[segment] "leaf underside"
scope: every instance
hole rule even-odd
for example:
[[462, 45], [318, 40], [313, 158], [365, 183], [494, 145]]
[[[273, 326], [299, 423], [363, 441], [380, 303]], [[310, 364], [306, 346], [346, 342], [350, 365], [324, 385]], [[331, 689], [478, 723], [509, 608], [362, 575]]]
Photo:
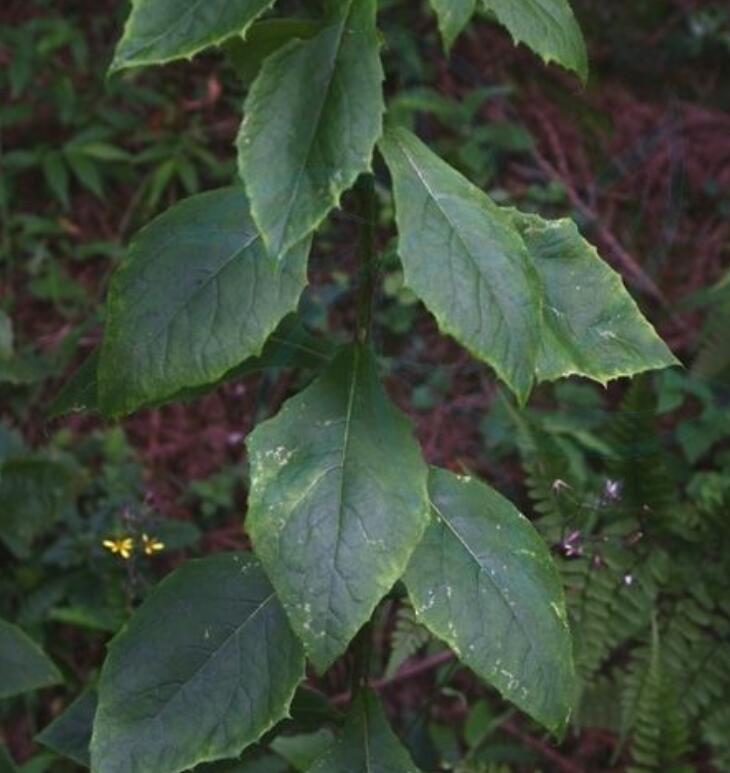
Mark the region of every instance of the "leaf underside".
[[269, 583], [256, 560], [247, 553], [223, 553], [188, 562], [160, 583], [111, 643], [99, 684], [99, 700], [91, 743], [92, 771], [99, 773], [178, 773], [199, 763], [236, 756], [287, 714], [295, 689], [305, 674], [303, 652]]
[[368, 350], [358, 345], [344, 349], [312, 385], [288, 401], [278, 415], [260, 425], [247, 439], [251, 470], [251, 486], [246, 524], [256, 549], [307, 652], [317, 668], [322, 672], [343, 652], [360, 627], [368, 620], [376, 604], [400, 577], [429, 517], [426, 490], [427, 471], [408, 421], [389, 401], [379, 381], [375, 359]]
[[509, 501], [479, 481], [434, 468], [429, 479], [434, 516], [409, 565], [404, 578], [419, 621], [453, 648], [460, 660], [474, 670], [476, 674], [498, 688], [503, 695], [553, 732], [560, 733], [567, 723], [572, 705], [575, 685], [570, 636], [560, 578], [543, 539]]

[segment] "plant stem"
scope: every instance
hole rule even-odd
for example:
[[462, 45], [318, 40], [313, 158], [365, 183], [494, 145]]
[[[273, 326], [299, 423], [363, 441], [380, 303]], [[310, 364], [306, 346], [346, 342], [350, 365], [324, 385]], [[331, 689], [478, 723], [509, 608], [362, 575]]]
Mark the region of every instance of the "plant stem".
[[357, 253], [359, 262], [360, 281], [357, 299], [357, 324], [356, 337], [361, 344], [369, 341], [371, 332], [373, 299], [375, 289], [377, 272], [376, 268], [375, 235], [377, 215], [377, 197], [375, 191], [374, 177], [370, 174], [360, 175], [355, 187], [358, 204], [358, 214], [360, 222]]

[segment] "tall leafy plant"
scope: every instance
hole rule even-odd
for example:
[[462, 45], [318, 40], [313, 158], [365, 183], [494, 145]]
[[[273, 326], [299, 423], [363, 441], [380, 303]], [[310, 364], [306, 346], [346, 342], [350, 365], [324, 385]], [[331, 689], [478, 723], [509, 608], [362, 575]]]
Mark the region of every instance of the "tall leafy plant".
[[[252, 475], [246, 524], [255, 553], [220, 554], [185, 564], [160, 584], [111, 643], [100, 681], [91, 744], [91, 769], [103, 773], [158, 773], [184, 770], [202, 762], [237, 756], [287, 715], [307, 661], [321, 674], [351, 647], [367, 649], [368, 620], [397, 581], [404, 581], [419, 622], [450, 646], [463, 663], [553, 733], [560, 734], [569, 719], [574, 699], [574, 666], [561, 581], [543, 540], [512, 504], [482, 481], [426, 466], [408, 421], [386, 396], [370, 334], [372, 297], [375, 287], [373, 232], [378, 196], [372, 170], [378, 154], [390, 173], [405, 281], [435, 316], [440, 327], [492, 369], [523, 405], [535, 383], [577, 374], [602, 382], [676, 362], [615, 275], [569, 220], [551, 221], [500, 206], [386, 114], [376, 0], [325, 0], [320, 19], [264, 18], [274, 0], [135, 0], [112, 65], [114, 71], [189, 57], [209, 46], [234, 46], [236, 63], [251, 81], [237, 144], [241, 184], [193, 196], [172, 207], [137, 234], [110, 285], [103, 345], [68, 386], [62, 405], [97, 409], [113, 418], [206, 389], [235, 374], [260, 367], [298, 350], [290, 318], [307, 283], [307, 259], [314, 233], [353, 186], [363, 220], [358, 252], [362, 262], [357, 328], [353, 343], [318, 358], [316, 379], [247, 438]], [[566, 0], [431, 0], [447, 48], [480, 6], [543, 57], [587, 77], [585, 44]], [[390, 728], [359, 664], [352, 679], [355, 695], [341, 734], [310, 768], [314, 771], [417, 770]]]

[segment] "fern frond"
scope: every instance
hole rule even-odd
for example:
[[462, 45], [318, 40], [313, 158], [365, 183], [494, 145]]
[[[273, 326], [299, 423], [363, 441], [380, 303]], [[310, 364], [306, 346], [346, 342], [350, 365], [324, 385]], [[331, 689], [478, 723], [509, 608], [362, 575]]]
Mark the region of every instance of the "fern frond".
[[410, 605], [404, 604], [397, 609], [394, 627], [390, 636], [391, 651], [385, 672], [386, 679], [392, 677], [406, 660], [418, 652], [431, 639], [428, 630], [417, 622], [413, 609]]

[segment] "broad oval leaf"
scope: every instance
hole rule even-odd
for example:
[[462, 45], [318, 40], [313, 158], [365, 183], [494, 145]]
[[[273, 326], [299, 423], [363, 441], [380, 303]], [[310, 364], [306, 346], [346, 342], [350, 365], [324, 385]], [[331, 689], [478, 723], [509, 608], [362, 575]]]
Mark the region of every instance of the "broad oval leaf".
[[568, 0], [481, 0], [485, 9], [492, 12], [500, 23], [505, 26], [515, 41], [526, 45], [539, 55], [545, 62], [555, 62], [576, 72], [584, 83], [588, 78], [588, 60], [585, 42]]
[[428, 521], [427, 470], [407, 419], [390, 403], [379, 380], [375, 359], [367, 349], [358, 345], [344, 349], [312, 385], [288, 401], [278, 415], [260, 425], [247, 440], [251, 469], [251, 487], [246, 524], [255, 546], [294, 627], [316, 667], [322, 672], [343, 652], [356, 632], [369, 618], [376, 604], [400, 577]]
[[411, 133], [404, 129], [387, 130], [380, 146], [393, 178], [399, 239], [398, 248], [403, 264], [406, 283], [435, 315], [441, 329], [452, 335], [477, 357], [489, 363], [521, 401], [525, 401], [533, 383], [539, 336], [541, 298], [539, 280], [523, 242], [506, 214], [481, 191], [433, 153]]
[[437, 15], [439, 29], [446, 51], [450, 50], [455, 40], [464, 28], [468, 24], [476, 9], [476, 0], [430, 0], [432, 6]]
[[19, 627], [0, 619], [0, 699], [27, 692], [60, 683], [63, 679], [58, 669], [35, 642], [26, 635]]
[[500, 690], [502, 694], [553, 732], [560, 733], [567, 723], [573, 703], [575, 680], [570, 636], [560, 578], [545, 543], [526, 518], [509, 501], [479, 481], [434, 468], [429, 479], [434, 518], [413, 555], [404, 578], [419, 621], [452, 647], [463, 663]]
[[392, 773], [418, 773], [418, 769], [413, 763], [407, 751], [401, 744], [391, 729], [378, 699], [372, 692], [363, 690], [354, 700], [340, 736], [309, 769], [309, 773]]
[[575, 223], [568, 219], [550, 221], [514, 210], [504, 210], [509, 214], [527, 246], [541, 280], [543, 296], [543, 323], [536, 368], [537, 380], [553, 380], [574, 374], [587, 377], [604, 384], [610, 379], [680, 364], [643, 315], [625, 288], [621, 277], [600, 258], [595, 248], [581, 236]]
[[123, 35], [118, 44], [111, 67], [111, 71], [137, 66], [160, 64], [181, 58], [189, 58], [206, 47], [217, 44], [238, 33], [243, 34], [246, 29], [263, 11], [272, 6], [275, 0], [133, 0], [131, 13], [126, 23]]
[[102, 411], [113, 416], [126, 414], [144, 405], [157, 403], [183, 390], [216, 382], [241, 361], [259, 354], [267, 339], [284, 316], [295, 309], [306, 282], [307, 239], [299, 243], [280, 261], [268, 254], [250, 216], [246, 196], [241, 188], [232, 187], [196, 195], [179, 203], [144, 228], [132, 242], [127, 257], [112, 278], [107, 305], [107, 321], [98, 370], [98, 395]]
[[219, 554], [200, 560], [189, 561], [161, 582], [111, 643], [98, 688], [99, 700], [91, 743], [92, 770], [101, 773], [176, 773], [205, 761], [234, 757], [286, 715], [297, 685], [304, 676], [304, 654], [269, 583], [254, 557], [241, 552]]
[[361, 173], [370, 169], [372, 152], [382, 130], [383, 96], [379, 44], [375, 24], [376, 0], [343, 0], [332, 4], [333, 16], [320, 32], [310, 39], [293, 41], [281, 48], [266, 60], [247, 97], [238, 141], [239, 167], [250, 198], [253, 216], [271, 254], [280, 255], [313, 231]]

